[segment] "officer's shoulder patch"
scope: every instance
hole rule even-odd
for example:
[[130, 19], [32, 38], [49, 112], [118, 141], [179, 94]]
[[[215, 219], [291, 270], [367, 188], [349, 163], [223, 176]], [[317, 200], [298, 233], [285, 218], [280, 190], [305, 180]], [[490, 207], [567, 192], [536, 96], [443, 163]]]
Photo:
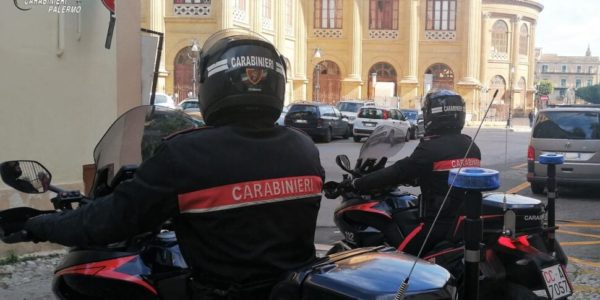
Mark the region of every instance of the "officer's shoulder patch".
[[188, 134], [188, 133], [200, 131], [213, 128], [212, 126], [203, 126], [201, 127], [184, 129], [173, 133], [167, 136], [163, 137], [164, 142], [165, 141], [170, 140], [177, 136]]

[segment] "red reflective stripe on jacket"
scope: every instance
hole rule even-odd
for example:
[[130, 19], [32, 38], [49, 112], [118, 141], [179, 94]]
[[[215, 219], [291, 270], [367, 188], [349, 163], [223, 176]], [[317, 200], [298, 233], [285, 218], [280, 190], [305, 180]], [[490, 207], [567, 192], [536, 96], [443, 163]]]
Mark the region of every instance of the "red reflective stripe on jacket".
[[435, 162], [433, 164], [433, 170], [436, 171], [446, 171], [454, 168], [467, 167], [480, 167], [480, 159], [474, 158], [468, 158], [464, 159], [454, 159]]
[[197, 213], [235, 208], [252, 205], [276, 202], [320, 195], [322, 187], [322, 179], [318, 176], [299, 176], [297, 177], [290, 177], [243, 182], [205, 189], [178, 195], [179, 209], [181, 213]]

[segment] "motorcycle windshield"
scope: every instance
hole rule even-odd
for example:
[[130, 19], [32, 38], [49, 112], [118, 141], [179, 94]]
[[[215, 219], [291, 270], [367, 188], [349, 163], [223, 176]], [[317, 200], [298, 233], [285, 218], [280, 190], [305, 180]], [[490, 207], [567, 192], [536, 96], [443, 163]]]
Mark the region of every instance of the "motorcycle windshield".
[[107, 175], [106, 182], [111, 182], [115, 174], [122, 166], [131, 165], [137, 166], [147, 159], [152, 156], [154, 152], [160, 144], [163, 138], [181, 130], [199, 127], [198, 123], [193, 119], [182, 112], [159, 106], [144, 105], [133, 108], [122, 115], [114, 122], [103, 136], [94, 149], [94, 162], [97, 170], [107, 170], [106, 175]]
[[390, 158], [399, 152], [405, 144], [406, 132], [398, 128], [388, 125], [380, 125], [372, 132], [361, 148], [359, 158], [364, 160], [371, 159], [379, 160], [384, 157]]

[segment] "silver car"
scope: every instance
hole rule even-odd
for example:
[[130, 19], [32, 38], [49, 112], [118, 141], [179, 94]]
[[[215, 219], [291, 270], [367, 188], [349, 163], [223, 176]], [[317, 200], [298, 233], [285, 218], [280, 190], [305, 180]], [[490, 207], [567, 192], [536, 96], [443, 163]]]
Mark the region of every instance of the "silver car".
[[539, 163], [539, 156], [548, 153], [564, 154], [564, 164], [556, 166], [556, 177], [558, 185], [600, 185], [600, 106], [585, 105], [587, 106], [567, 105], [552, 107], [542, 110], [538, 114], [533, 128], [528, 151], [528, 168], [527, 179], [531, 184], [532, 193], [543, 194], [547, 178], [547, 167]]

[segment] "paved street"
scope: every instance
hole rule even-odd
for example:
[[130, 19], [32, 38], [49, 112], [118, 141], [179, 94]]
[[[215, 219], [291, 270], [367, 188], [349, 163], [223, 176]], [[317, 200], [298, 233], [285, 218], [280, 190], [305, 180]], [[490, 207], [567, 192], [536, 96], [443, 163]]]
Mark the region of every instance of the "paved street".
[[[591, 267], [600, 267], [600, 216], [598, 212], [600, 208], [600, 189], [586, 189], [560, 188], [557, 203], [557, 217], [560, 227], [558, 238], [572, 262]], [[503, 129], [495, 129], [483, 128], [479, 134], [476, 141], [482, 152], [482, 167], [500, 170], [501, 178], [501, 188], [497, 191], [514, 193], [546, 201], [545, 195], [533, 195], [525, 179], [526, 173], [526, 158], [529, 136], [529, 132], [508, 132]], [[350, 139], [345, 140], [337, 140], [327, 144], [321, 143], [317, 144], [321, 154], [321, 158], [326, 172], [327, 180], [341, 181], [343, 171], [335, 165], [335, 156], [339, 154], [347, 154], [353, 163], [358, 156], [362, 143], [355, 143]], [[333, 222], [333, 211], [340, 201], [323, 198], [318, 220], [317, 243], [327, 245], [341, 237]], [[391, 163], [410, 154], [417, 145], [419, 141], [409, 141], [399, 154], [391, 158]], [[472, 137], [475, 133], [476, 128], [466, 128], [464, 132]], [[419, 193], [418, 188], [405, 188], [409, 191]]]

